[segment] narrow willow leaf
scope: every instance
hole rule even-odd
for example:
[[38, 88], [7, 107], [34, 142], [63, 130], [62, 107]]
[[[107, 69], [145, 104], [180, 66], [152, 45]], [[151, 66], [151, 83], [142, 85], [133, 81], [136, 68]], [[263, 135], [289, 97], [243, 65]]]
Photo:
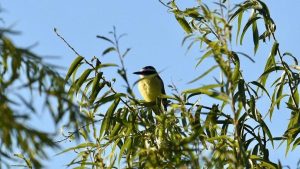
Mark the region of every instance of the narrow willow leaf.
[[213, 50], [210, 50], [206, 52], [199, 60], [196, 65], [197, 68], [202, 62], [202, 61], [213, 54]]
[[258, 167], [259, 168], [264, 168], [273, 169], [277, 169], [278, 167], [276, 164], [264, 159], [259, 156], [255, 155], [250, 155], [250, 159], [252, 160], [259, 161], [260, 163]]
[[[28, 169], [33, 169], [32, 163], [31, 163], [30, 159], [25, 158], [23, 154], [15, 154], [13, 155], [25, 161], [26, 165], [26, 167], [30, 168]], [[1, 154], [2, 156], [2, 153]]]
[[101, 105], [106, 103], [117, 99], [118, 98], [126, 96], [126, 94], [122, 93], [116, 93], [118, 94], [113, 94], [109, 96], [100, 98], [96, 103], [98, 106], [98, 104]]
[[248, 21], [243, 29], [240, 39], [240, 45], [242, 45], [242, 43], [244, 36], [248, 29], [253, 23], [259, 19], [261, 19], [261, 17], [254, 17], [252, 18]]
[[270, 99], [271, 99], [271, 98], [268, 91], [266, 89], [263, 85], [256, 81], [251, 81], [253, 82], [249, 82], [252, 84], [263, 90], [267, 95]]
[[87, 143], [82, 143], [73, 147], [66, 149], [61, 152], [55, 155], [60, 155], [67, 152], [71, 151], [75, 151], [83, 148], [88, 148], [86, 147], [92, 148], [97, 147], [97, 144], [96, 144], [92, 142], [85, 142]]
[[175, 17], [176, 19], [180, 25], [184, 30], [187, 34], [191, 34], [192, 33], [192, 29], [191, 28], [187, 21], [186, 21], [184, 17], [176, 16]]
[[239, 58], [236, 53], [232, 52], [231, 56], [234, 58], [234, 63], [235, 65], [234, 70], [232, 74], [231, 80], [234, 84], [240, 77], [240, 62]]
[[294, 100], [295, 98], [296, 106], [297, 108], [299, 105], [299, 94], [298, 89], [297, 87], [293, 94]]
[[104, 132], [107, 131], [108, 128], [110, 123], [111, 119], [112, 116], [120, 101], [120, 98], [117, 98], [111, 105], [107, 111], [103, 119], [101, 126], [99, 137], [101, 138]]
[[110, 67], [118, 67], [118, 65], [113, 63], [106, 63], [104, 64], [100, 64], [95, 67], [96, 70], [103, 68]]
[[100, 89], [101, 83], [100, 85], [100, 80], [103, 74], [102, 72], [98, 73], [97, 73], [95, 78], [93, 80], [92, 90], [91, 94], [89, 98], [91, 104], [93, 104], [95, 99], [100, 91], [101, 87]]
[[102, 52], [102, 56], [103, 56], [113, 51], [117, 51], [116, 50], [114, 47], [110, 47], [106, 49]]
[[181, 93], [197, 93], [200, 91], [198, 90], [205, 89], [211, 89], [224, 86], [223, 84], [212, 84], [208, 85], [205, 85], [199, 88], [185, 90]]
[[88, 69], [84, 71], [78, 79], [78, 80], [75, 81], [75, 88], [76, 94], [78, 92], [84, 82], [85, 82], [89, 75], [92, 71], [92, 69]]
[[246, 101], [245, 86], [245, 81], [242, 79], [240, 79], [238, 83], [238, 87], [239, 99], [242, 103], [244, 107], [245, 109], [246, 107]]
[[[266, 63], [264, 71], [266, 71], [271, 67], [272, 67], [276, 66], [275, 57], [276, 56], [279, 45], [277, 42], [274, 42], [272, 48], [271, 52], [270, 53], [269, 57]], [[264, 75], [266, 76], [261, 77], [263, 76], [260, 77], [260, 81], [263, 86], [265, 86], [267, 78], [268, 78], [268, 75]]]
[[[276, 98], [277, 99], [281, 97], [283, 92], [284, 82], [282, 81], [279, 86], [277, 91]], [[279, 110], [280, 104], [281, 102], [279, 102], [281, 101], [277, 102], [277, 107]]]
[[274, 147], [273, 137], [268, 127], [263, 120], [259, 120], [259, 124], [260, 124], [263, 130], [267, 135], [269, 139], [271, 142], [273, 149]]
[[225, 102], [229, 102], [230, 101], [230, 97], [224, 93], [210, 90], [205, 88], [195, 88], [197, 89], [192, 89], [184, 91], [182, 92], [187, 94], [190, 93], [199, 93], [204, 94], [216, 99], [221, 100]]
[[242, 10], [239, 14], [238, 19], [238, 25], [236, 37], [236, 44], [238, 44], [238, 39], [240, 32], [241, 24], [243, 16], [243, 12]]
[[[297, 58], [290, 53], [289, 52], [285, 52], [284, 54], [283, 52], [283, 56], [289, 56], [293, 58], [295, 66], [296, 65], [298, 65], [298, 61]], [[299, 68], [298, 70], [300, 70]]]
[[300, 144], [300, 137], [296, 139], [293, 144], [292, 150], [296, 149]]
[[255, 55], [259, 46], [259, 34], [256, 21], [254, 21], [252, 25], [253, 38], [254, 46], [254, 53]]
[[254, 5], [254, 2], [248, 1], [246, 1], [243, 5], [239, 7], [237, 11], [235, 11], [233, 15], [230, 17], [228, 22], [230, 23], [235, 17], [241, 13], [242, 13], [253, 5]]
[[120, 150], [119, 154], [118, 163], [120, 163], [120, 161], [123, 155], [124, 151], [130, 149], [130, 148], [132, 144], [132, 138], [128, 137], [130, 138], [126, 138], [125, 142]]
[[216, 65], [214, 66], [213, 66], [205, 72], [196, 78], [189, 82], [187, 83], [190, 83], [188, 84], [193, 83], [199, 80], [204, 77], [212, 71], [217, 68], [219, 67]]
[[72, 63], [67, 73], [65, 80], [66, 82], [68, 80], [74, 71], [80, 64], [81, 62], [84, 58], [82, 56], [78, 56]]
[[275, 106], [278, 105], [279, 105], [279, 104], [283, 98], [288, 96], [290, 95], [284, 94], [286, 95], [282, 95], [279, 97], [275, 99], [277, 100], [273, 101], [272, 102], [270, 109], [269, 108], [270, 120], [271, 120]]
[[259, 77], [261, 78], [265, 76], [267, 76], [272, 72], [282, 70], [283, 70], [285, 69], [281, 66], [274, 66], [264, 71], [264, 73]]
[[108, 38], [100, 35], [95, 36], [98, 38], [106, 41], [109, 42], [114, 45], [114, 42]]
[[278, 50], [279, 46], [279, 43], [278, 42], [274, 42], [274, 43], [271, 50], [271, 54], [270, 55], [274, 57], [276, 55], [277, 55]]

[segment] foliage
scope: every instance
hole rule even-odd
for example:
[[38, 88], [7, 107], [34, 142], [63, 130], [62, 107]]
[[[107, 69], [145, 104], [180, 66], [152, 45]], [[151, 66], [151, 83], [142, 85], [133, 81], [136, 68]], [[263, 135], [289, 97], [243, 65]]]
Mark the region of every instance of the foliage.
[[[299, 67], [297, 58], [290, 53], [281, 51], [275, 34], [276, 26], [266, 4], [260, 0], [246, 0], [233, 5], [227, 0], [211, 3], [198, 1], [194, 7], [181, 9], [177, 1], [173, 0], [167, 3], [160, 1], [173, 15], [187, 35], [183, 40], [183, 45], [189, 42], [188, 49], [197, 46], [204, 52], [194, 65], [200, 66], [209, 58], [213, 60], [212, 67], [206, 70], [189, 83], [195, 83], [207, 76], [213, 77], [213, 73], [217, 70], [222, 74], [221, 79], [215, 79], [216, 83], [202, 85], [196, 88], [179, 91], [175, 85], [169, 85], [174, 93], [165, 96], [169, 101], [168, 111], [164, 111], [160, 104], [154, 103], [147, 103], [137, 99], [132, 91], [133, 86], [129, 83], [124, 59], [129, 53], [130, 49], [122, 50], [119, 43], [123, 35], [118, 36], [115, 27], [109, 37], [97, 35], [100, 40], [106, 41], [111, 46], [103, 51], [102, 55], [116, 54], [121, 64], [109, 63], [102, 63], [98, 57], [88, 60], [77, 52], [57, 33], [60, 38], [74, 51], [77, 56], [70, 67], [64, 80], [47, 65], [26, 49], [17, 48], [3, 35], [1, 39], [2, 58], [0, 71], [3, 75], [1, 79], [1, 112], [9, 112], [0, 114], [0, 125], [5, 124], [0, 129], [1, 138], [12, 138], [4, 140], [0, 150], [4, 157], [12, 158], [5, 154], [2, 147], [13, 153], [13, 138], [30, 159], [19, 154], [15, 155], [24, 160], [29, 168], [32, 163], [39, 168], [38, 160], [28, 152], [32, 152], [39, 157], [44, 157], [44, 151], [38, 147], [44, 145], [52, 147], [56, 146], [52, 139], [44, 133], [30, 129], [18, 120], [17, 111], [12, 109], [13, 102], [8, 97], [8, 89], [14, 81], [19, 79], [21, 70], [25, 69], [25, 76], [29, 81], [22, 85], [31, 91], [36, 88], [38, 92], [42, 92], [57, 99], [58, 105], [58, 113], [51, 111], [56, 122], [60, 121], [67, 108], [70, 112], [79, 110], [82, 115], [89, 117], [61, 141], [72, 139], [75, 134], [79, 135], [79, 142], [76, 146], [63, 150], [60, 154], [76, 152], [76, 157], [67, 165], [76, 168], [112, 168], [121, 166], [123, 168], [273, 168], [282, 168], [281, 163], [272, 160], [268, 157], [276, 142], [286, 143], [286, 153], [299, 146], [300, 140], [298, 135], [300, 131], [299, 124]], [[248, 54], [239, 52], [235, 48], [243, 44], [243, 39], [250, 30], [253, 38], [253, 53], [258, 52], [260, 43], [270, 43], [272, 47], [261, 76], [255, 80], [247, 81], [241, 68], [244, 57], [254, 61]], [[275, 108], [281, 111], [284, 103], [286, 107], [285, 111], [290, 113], [289, 123], [285, 132], [280, 136], [274, 137], [266, 122], [266, 117], [272, 119]], [[269, 99], [270, 104], [268, 112], [264, 112], [257, 105], [265, 98]], [[106, 74], [106, 69], [117, 69], [118, 77], [111, 77]], [[200, 104], [203, 99], [209, 98], [213, 101], [211, 105]], [[126, 91], [119, 92], [115, 87], [125, 83]], [[33, 110], [25, 99], [20, 99], [24, 105], [29, 105], [29, 110]], [[77, 102], [78, 108], [71, 109], [72, 102]], [[158, 114], [154, 113], [152, 109], [159, 109], [162, 113]], [[56, 92], [65, 90], [65, 82], [68, 88], [66, 92]], [[10, 123], [5, 123], [3, 119], [11, 119]], [[50, 102], [46, 106], [51, 110]], [[35, 144], [36, 136], [39, 144]], [[30, 149], [25, 145], [33, 145]], [[79, 115], [74, 112], [69, 115]], [[71, 117], [72, 121], [77, 118]]]
[[[31, 118], [39, 113], [34, 104], [38, 97], [42, 98], [39, 104], [44, 104], [44, 111], [50, 112], [51, 118], [56, 126], [64, 117], [68, 115], [69, 126], [74, 127], [78, 125], [78, 121], [80, 117], [79, 111], [77, 106], [67, 99], [67, 94], [65, 90], [65, 82], [61, 75], [56, 71], [57, 67], [45, 63], [41, 57], [32, 52], [30, 48], [21, 48], [16, 46], [7, 35], [18, 33], [8, 29], [0, 28], [0, 53], [1, 57], [0, 64], [0, 120], [0, 164], [9, 168], [10, 162], [14, 162], [19, 159], [26, 159], [27, 166], [38, 168], [42, 168], [41, 159], [47, 159], [46, 147], [56, 149], [60, 147], [53, 139], [54, 133], [48, 133], [46, 128], [41, 127], [42, 130], [30, 127]], [[16, 152], [21, 153], [13, 155]]]
[[[216, 80], [216, 84], [208, 84], [179, 92], [174, 84], [170, 86], [174, 92], [166, 97], [171, 101], [168, 110], [161, 114], [155, 114], [152, 110], [153, 105], [160, 108], [159, 104], [148, 105], [141, 101], [136, 99], [129, 84], [123, 60], [128, 51], [121, 53], [119, 46], [119, 38], [115, 31], [111, 32], [112, 38], [97, 36], [112, 45], [104, 51], [103, 55], [115, 52], [122, 64], [116, 70], [126, 83], [127, 93], [116, 92], [113, 85], [117, 83], [115, 79], [111, 81], [107, 80], [102, 67], [114, 66], [114, 64], [103, 64], [96, 56], [90, 63], [82, 56], [78, 56], [70, 67], [68, 75], [73, 76], [72, 85], [69, 90], [70, 97], [82, 98], [78, 102], [82, 111], [91, 118], [84, 127], [87, 132], [80, 131], [85, 141], [74, 147], [67, 149], [63, 153], [75, 150], [79, 152], [77, 156], [69, 165], [82, 167], [89, 166], [100, 168], [121, 166], [127, 168], [221, 168], [225, 167], [230, 168], [282, 168], [281, 164], [270, 160], [269, 155], [275, 141], [287, 142], [287, 153], [291, 147], [296, 148], [299, 143], [299, 95], [298, 91], [299, 77], [299, 68], [297, 59], [290, 53], [281, 53], [275, 34], [276, 26], [265, 3], [259, 0], [248, 0], [238, 3], [231, 9], [229, 1], [224, 0], [213, 4], [199, 1], [196, 7], [181, 9], [177, 6], [177, 2], [174, 0], [168, 3], [160, 2], [172, 12], [179, 24], [187, 34], [182, 43], [192, 42], [188, 45], [188, 49], [198, 43], [205, 52], [195, 65], [200, 66], [207, 58], [212, 58], [216, 64], [190, 82], [194, 83], [216, 70], [222, 72], [222, 79]], [[236, 43], [242, 45], [244, 36], [251, 27], [255, 54], [259, 48], [259, 44], [263, 42], [274, 43], [266, 62], [265, 69], [257, 80], [246, 82], [241, 68], [241, 61], [244, 56], [253, 61], [249, 55], [233, 50], [232, 39], [236, 36]], [[283, 101], [286, 105], [291, 115], [289, 124], [285, 133], [278, 137], [274, 137], [266, 124], [264, 116], [272, 117], [275, 107], [279, 109]], [[268, 97], [270, 101], [269, 112], [261, 112], [256, 105], [262, 97]], [[215, 104], [209, 105], [199, 105], [199, 99], [211, 97]], [[244, 26], [242, 22], [248, 11], [252, 11]], [[77, 70], [84, 66], [88, 66], [79, 76]], [[294, 62], [288, 63], [288, 57], [292, 58]], [[269, 82], [272, 86], [268, 87]]]

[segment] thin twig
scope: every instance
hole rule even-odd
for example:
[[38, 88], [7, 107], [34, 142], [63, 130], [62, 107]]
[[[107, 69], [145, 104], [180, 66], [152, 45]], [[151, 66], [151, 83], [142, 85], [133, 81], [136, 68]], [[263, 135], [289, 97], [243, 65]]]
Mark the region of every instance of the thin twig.
[[163, 2], [161, 1], [163, 0], [159, 0], [160, 3], [166, 7], [170, 9], [171, 9], [173, 8], [169, 6]]

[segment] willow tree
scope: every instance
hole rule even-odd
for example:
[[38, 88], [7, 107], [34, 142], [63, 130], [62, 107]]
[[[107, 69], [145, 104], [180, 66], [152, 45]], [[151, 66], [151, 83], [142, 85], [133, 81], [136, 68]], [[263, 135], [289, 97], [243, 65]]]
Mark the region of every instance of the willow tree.
[[[56, 66], [46, 63], [43, 57], [34, 53], [31, 48], [26, 48], [18, 47], [9, 37], [19, 33], [7, 28], [0, 27], [0, 106], [0, 168], [9, 168], [13, 165], [19, 165], [20, 160], [27, 166], [31, 168], [41, 168], [44, 160], [48, 159], [48, 153], [45, 149], [58, 149], [60, 145], [55, 142], [54, 137], [56, 133], [50, 131], [44, 126], [36, 128], [32, 126], [32, 118], [41, 115], [42, 112], [45, 117], [47, 112], [50, 114], [49, 125], [49, 129], [52, 122], [53, 126], [57, 128], [58, 124], [64, 118], [64, 122], [69, 122], [68, 127], [73, 128], [78, 128], [79, 121], [85, 116], [80, 113], [78, 108], [68, 97], [65, 87], [65, 83], [64, 79], [57, 70]], [[41, 107], [36, 104], [43, 105], [43, 111], [40, 111]]]

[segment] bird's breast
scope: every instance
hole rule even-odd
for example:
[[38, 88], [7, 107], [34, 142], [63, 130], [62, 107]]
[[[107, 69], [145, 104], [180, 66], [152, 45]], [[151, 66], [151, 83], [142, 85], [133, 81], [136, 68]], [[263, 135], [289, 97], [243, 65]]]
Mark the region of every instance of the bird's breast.
[[154, 77], [150, 78], [146, 78], [142, 80], [138, 83], [138, 86], [139, 90], [145, 101], [150, 102], [156, 101], [157, 97], [159, 97], [161, 94], [162, 85], [159, 79], [160, 78]]

